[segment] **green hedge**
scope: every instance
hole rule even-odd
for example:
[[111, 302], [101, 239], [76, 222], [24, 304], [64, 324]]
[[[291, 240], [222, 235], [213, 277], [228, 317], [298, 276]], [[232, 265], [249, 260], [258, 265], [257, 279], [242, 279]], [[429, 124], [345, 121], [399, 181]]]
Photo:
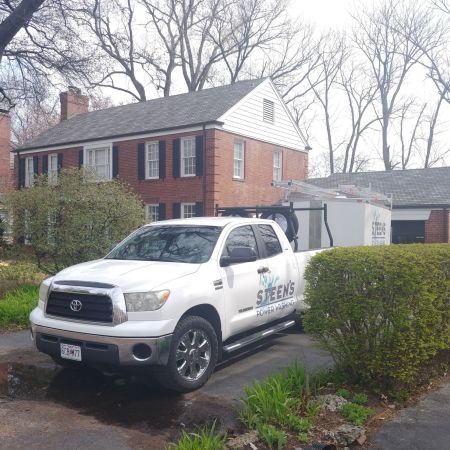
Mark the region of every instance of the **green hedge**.
[[422, 368], [442, 350], [450, 348], [450, 245], [440, 244], [436, 245], [399, 245], [372, 247], [338, 248], [322, 252], [312, 259], [306, 271], [306, 301], [311, 307], [304, 317], [305, 330], [317, 338], [332, 355], [338, 368], [342, 369], [359, 381], [388, 390], [412, 387], [420, 378]]

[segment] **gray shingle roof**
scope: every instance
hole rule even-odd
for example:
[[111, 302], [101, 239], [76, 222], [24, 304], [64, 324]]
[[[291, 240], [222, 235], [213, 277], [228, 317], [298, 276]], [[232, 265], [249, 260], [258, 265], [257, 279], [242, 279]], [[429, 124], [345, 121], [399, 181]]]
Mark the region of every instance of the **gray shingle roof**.
[[56, 125], [25, 144], [16, 150], [33, 149], [117, 137], [184, 127], [188, 126], [214, 122], [265, 79], [240, 81], [234, 84], [215, 88], [206, 89], [196, 92], [183, 94], [110, 108], [77, 115]]
[[393, 207], [421, 207], [434, 205], [439, 206], [450, 206], [450, 167], [442, 167], [440, 168], [418, 169], [371, 172], [367, 172], [344, 174], [334, 174], [326, 178], [313, 178], [306, 180], [309, 183], [325, 188], [336, 189], [338, 185], [352, 184], [362, 187], [370, 187], [375, 191], [385, 194], [393, 194]]

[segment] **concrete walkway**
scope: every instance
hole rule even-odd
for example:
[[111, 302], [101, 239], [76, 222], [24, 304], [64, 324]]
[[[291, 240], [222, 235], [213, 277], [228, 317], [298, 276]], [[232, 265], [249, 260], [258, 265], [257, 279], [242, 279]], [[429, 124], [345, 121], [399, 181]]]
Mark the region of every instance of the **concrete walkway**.
[[445, 450], [450, 449], [450, 382], [448, 382], [437, 390], [424, 396], [415, 406], [403, 409], [394, 418], [381, 428], [373, 440], [373, 448], [387, 450]]

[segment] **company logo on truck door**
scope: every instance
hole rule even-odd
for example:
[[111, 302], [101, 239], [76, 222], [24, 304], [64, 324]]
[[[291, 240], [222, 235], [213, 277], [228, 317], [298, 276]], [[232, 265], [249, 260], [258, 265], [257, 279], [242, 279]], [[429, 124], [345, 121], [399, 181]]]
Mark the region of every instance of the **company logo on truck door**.
[[284, 309], [292, 305], [293, 301], [292, 297], [295, 290], [295, 283], [290, 280], [287, 283], [283, 284], [278, 283], [278, 277], [274, 275], [269, 275], [263, 274], [260, 279], [260, 284], [262, 288], [257, 292], [257, 301], [256, 303], [258, 316], [269, 314], [280, 309]]
[[257, 294], [257, 301], [256, 303], [258, 307], [267, 305], [268, 304], [284, 300], [290, 297], [294, 294], [295, 282], [290, 281], [286, 284], [280, 284], [273, 286], [268, 287], [264, 289], [259, 290]]

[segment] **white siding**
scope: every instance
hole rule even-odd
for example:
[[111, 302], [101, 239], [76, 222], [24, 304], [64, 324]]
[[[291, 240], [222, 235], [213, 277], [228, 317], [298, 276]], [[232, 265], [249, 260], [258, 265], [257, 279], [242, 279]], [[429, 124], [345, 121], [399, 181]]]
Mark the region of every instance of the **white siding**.
[[[304, 151], [306, 145], [296, 125], [288, 112], [286, 107], [280, 97], [275, 90], [273, 83], [268, 79], [262, 83], [229, 110], [218, 120], [224, 122], [223, 129], [239, 135], [267, 142], [282, 147]], [[275, 103], [274, 114], [274, 122], [270, 123], [263, 120], [263, 102], [264, 98]]]

